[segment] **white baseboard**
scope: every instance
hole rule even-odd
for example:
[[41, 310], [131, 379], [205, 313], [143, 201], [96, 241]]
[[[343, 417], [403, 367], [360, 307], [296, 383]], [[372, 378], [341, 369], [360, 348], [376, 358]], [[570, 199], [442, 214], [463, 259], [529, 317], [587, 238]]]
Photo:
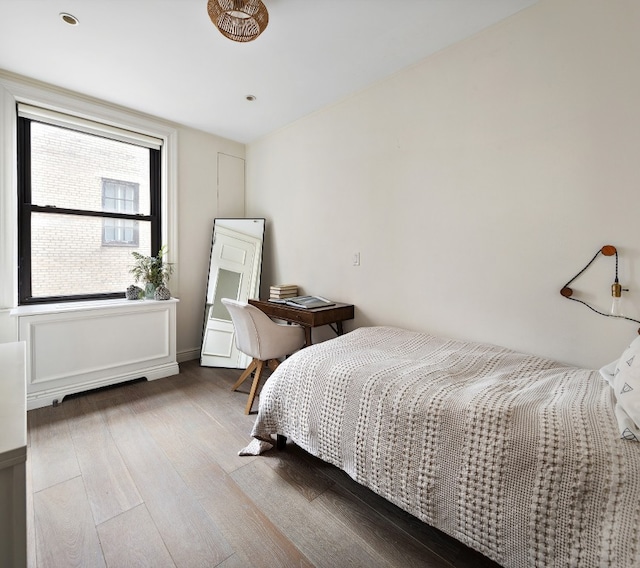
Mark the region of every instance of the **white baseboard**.
[[200, 358], [200, 354], [201, 352], [199, 348], [196, 349], [184, 350], [177, 353], [177, 359], [178, 363], [186, 362], [187, 361], [196, 360]]

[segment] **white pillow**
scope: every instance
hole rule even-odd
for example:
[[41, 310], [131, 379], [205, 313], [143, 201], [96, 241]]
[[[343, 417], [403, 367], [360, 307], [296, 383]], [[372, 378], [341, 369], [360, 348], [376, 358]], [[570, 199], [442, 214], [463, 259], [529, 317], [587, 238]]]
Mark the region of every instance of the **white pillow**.
[[604, 380], [613, 385], [613, 381], [615, 374], [615, 370], [618, 364], [618, 359], [602, 367], [599, 371], [600, 375], [602, 376]]
[[623, 353], [615, 367], [612, 385], [617, 403], [615, 409], [616, 417], [618, 421], [622, 438], [635, 441], [640, 441], [640, 337], [639, 335]]

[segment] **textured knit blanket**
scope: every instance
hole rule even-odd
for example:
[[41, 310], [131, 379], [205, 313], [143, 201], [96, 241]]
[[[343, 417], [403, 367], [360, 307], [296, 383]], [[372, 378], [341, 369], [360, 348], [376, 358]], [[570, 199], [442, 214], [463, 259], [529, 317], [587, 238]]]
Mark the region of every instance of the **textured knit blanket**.
[[542, 567], [600, 567], [631, 568], [640, 566], [640, 444], [621, 440], [614, 415], [612, 389], [597, 373], [491, 345], [456, 341], [389, 327], [361, 328], [332, 340], [305, 348], [281, 364], [264, 386], [253, 434], [256, 440], [271, 441], [274, 434], [283, 434], [306, 451], [342, 469], [356, 480], [410, 513], [509, 568]]

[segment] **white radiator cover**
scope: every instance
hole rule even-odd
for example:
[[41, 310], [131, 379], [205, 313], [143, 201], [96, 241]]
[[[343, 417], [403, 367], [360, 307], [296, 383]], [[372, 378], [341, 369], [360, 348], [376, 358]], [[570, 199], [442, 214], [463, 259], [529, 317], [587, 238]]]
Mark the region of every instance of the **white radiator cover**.
[[112, 300], [88, 302], [51, 304], [39, 306], [21, 306], [11, 311], [18, 321], [18, 337], [27, 344], [27, 409], [33, 409], [59, 402], [67, 395], [138, 378], [155, 379], [178, 374], [179, 368], [176, 358], [176, 308], [178, 300], [173, 298], [165, 301], [140, 301]]

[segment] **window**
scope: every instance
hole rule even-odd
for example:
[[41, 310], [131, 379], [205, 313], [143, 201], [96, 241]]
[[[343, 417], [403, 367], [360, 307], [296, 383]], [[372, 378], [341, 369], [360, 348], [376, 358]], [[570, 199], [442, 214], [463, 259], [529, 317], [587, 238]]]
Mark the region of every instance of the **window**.
[[160, 178], [161, 146], [159, 140], [110, 126], [25, 105], [18, 104], [19, 270], [19, 304], [43, 302], [122, 297], [128, 285], [133, 281], [128, 269], [133, 263], [132, 250], [147, 255], [156, 254], [160, 246]]
[[[138, 214], [139, 198], [139, 184], [130, 182], [107, 179], [102, 179], [103, 211], [122, 212], [132, 214]], [[138, 221], [125, 219], [105, 218], [103, 222], [102, 244], [106, 246], [138, 246], [139, 242], [138, 229]]]

